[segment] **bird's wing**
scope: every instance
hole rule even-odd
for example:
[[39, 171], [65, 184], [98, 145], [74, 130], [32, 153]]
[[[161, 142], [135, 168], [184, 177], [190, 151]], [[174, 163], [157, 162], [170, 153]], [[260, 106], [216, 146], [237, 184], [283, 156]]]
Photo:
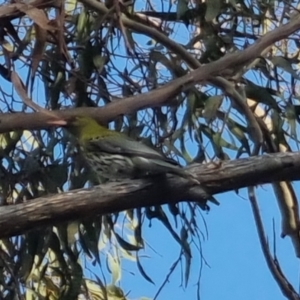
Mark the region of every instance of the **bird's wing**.
[[167, 158], [155, 150], [141, 143], [134, 140], [128, 139], [122, 139], [120, 142], [120, 137], [116, 138], [118, 139], [112, 138], [103, 140], [97, 139], [93, 139], [89, 140], [87, 144], [88, 144], [92, 151], [101, 151], [106, 152], [112, 154], [121, 154], [131, 156], [140, 156], [145, 158], [161, 160], [169, 163], [174, 165], [178, 165], [174, 160]]

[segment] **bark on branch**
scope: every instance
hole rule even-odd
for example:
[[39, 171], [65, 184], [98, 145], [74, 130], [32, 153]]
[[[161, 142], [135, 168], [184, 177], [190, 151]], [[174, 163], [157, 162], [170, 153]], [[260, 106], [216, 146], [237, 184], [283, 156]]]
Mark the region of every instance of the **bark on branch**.
[[191, 186], [187, 180], [177, 177], [170, 176], [165, 180], [128, 180], [121, 182], [104, 184], [91, 189], [82, 189], [40, 198], [21, 204], [0, 207], [0, 238], [20, 234], [34, 227], [82, 218], [94, 215], [111, 213], [124, 210], [147, 206], [161, 205], [167, 203], [176, 203], [182, 201], [198, 201], [204, 204], [211, 195], [245, 187], [285, 180], [300, 180], [300, 152], [294, 153], [278, 153], [222, 162], [218, 165], [211, 163], [202, 165], [196, 164], [189, 168], [198, 178], [204, 188], [197, 186]]

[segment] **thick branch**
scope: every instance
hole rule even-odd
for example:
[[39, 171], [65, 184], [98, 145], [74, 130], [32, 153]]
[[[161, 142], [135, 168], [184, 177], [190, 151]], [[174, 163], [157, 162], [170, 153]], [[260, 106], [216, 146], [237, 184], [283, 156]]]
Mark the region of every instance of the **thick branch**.
[[190, 169], [205, 186], [205, 190], [198, 186], [190, 186], [190, 182], [178, 177], [169, 177], [165, 180], [160, 179], [155, 181], [145, 180], [130, 180], [119, 183], [110, 183], [90, 189], [72, 191], [30, 201], [26, 203], [0, 207], [0, 238], [15, 235], [37, 226], [76, 219], [98, 214], [105, 214], [139, 207], [159, 205], [167, 203], [176, 203], [180, 201], [199, 201], [203, 203], [209, 198], [209, 194], [214, 194], [237, 189], [276, 181], [300, 179], [300, 152], [296, 153], [279, 153], [224, 162], [217, 165], [212, 163], [203, 165], [193, 165]]

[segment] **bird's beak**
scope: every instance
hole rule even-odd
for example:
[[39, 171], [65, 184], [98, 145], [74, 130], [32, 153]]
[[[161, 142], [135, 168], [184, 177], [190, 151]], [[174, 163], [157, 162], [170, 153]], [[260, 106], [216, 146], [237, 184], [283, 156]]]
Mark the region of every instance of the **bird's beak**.
[[67, 121], [60, 119], [55, 119], [47, 121], [47, 125], [48, 124], [51, 126], [61, 126], [63, 127], [67, 125], [68, 124]]

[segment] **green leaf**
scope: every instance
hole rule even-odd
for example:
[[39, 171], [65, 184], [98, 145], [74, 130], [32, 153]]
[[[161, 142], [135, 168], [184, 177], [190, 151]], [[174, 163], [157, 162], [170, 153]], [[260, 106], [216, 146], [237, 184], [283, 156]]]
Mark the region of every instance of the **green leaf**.
[[177, 19], [181, 19], [185, 14], [188, 10], [188, 0], [178, 0], [177, 5]]
[[149, 276], [147, 275], [142, 266], [139, 259], [138, 253], [136, 254], [137, 264], [138, 270], [139, 270], [141, 274], [146, 280], [154, 285], [155, 285], [155, 284]]
[[185, 283], [185, 287], [187, 287], [188, 282], [190, 274], [191, 260], [192, 256], [188, 253], [191, 253], [190, 244], [189, 246], [188, 239], [188, 232], [184, 226], [181, 229], [181, 236], [182, 244], [184, 245], [184, 249], [189, 249], [189, 251], [188, 252], [184, 251], [185, 263], [185, 270], [184, 275]]
[[257, 103], [261, 103], [265, 104], [274, 109], [278, 111], [282, 111], [281, 110], [273, 96], [278, 94], [276, 91], [270, 88], [260, 86], [249, 80], [247, 80], [247, 83], [245, 87], [246, 96], [251, 99], [257, 102]]
[[113, 257], [110, 253], [107, 253], [107, 258], [110, 271], [112, 275], [112, 284], [115, 285], [119, 280], [120, 282], [121, 276], [121, 268], [119, 259], [117, 256]]
[[205, 17], [206, 21], [210, 22], [211, 21], [216, 18], [219, 13], [220, 13], [221, 7], [221, 0], [208, 0], [204, 3], [206, 3], [206, 10]]
[[126, 241], [122, 238], [121, 237], [118, 233], [114, 232], [116, 238], [118, 242], [122, 248], [128, 251], [137, 251], [141, 249], [142, 247], [131, 244]]
[[209, 98], [205, 101], [205, 107], [203, 111], [203, 116], [206, 120], [207, 123], [209, 123], [215, 119], [216, 115], [217, 112], [222, 103], [223, 99], [223, 96], [221, 95], [217, 95]]

